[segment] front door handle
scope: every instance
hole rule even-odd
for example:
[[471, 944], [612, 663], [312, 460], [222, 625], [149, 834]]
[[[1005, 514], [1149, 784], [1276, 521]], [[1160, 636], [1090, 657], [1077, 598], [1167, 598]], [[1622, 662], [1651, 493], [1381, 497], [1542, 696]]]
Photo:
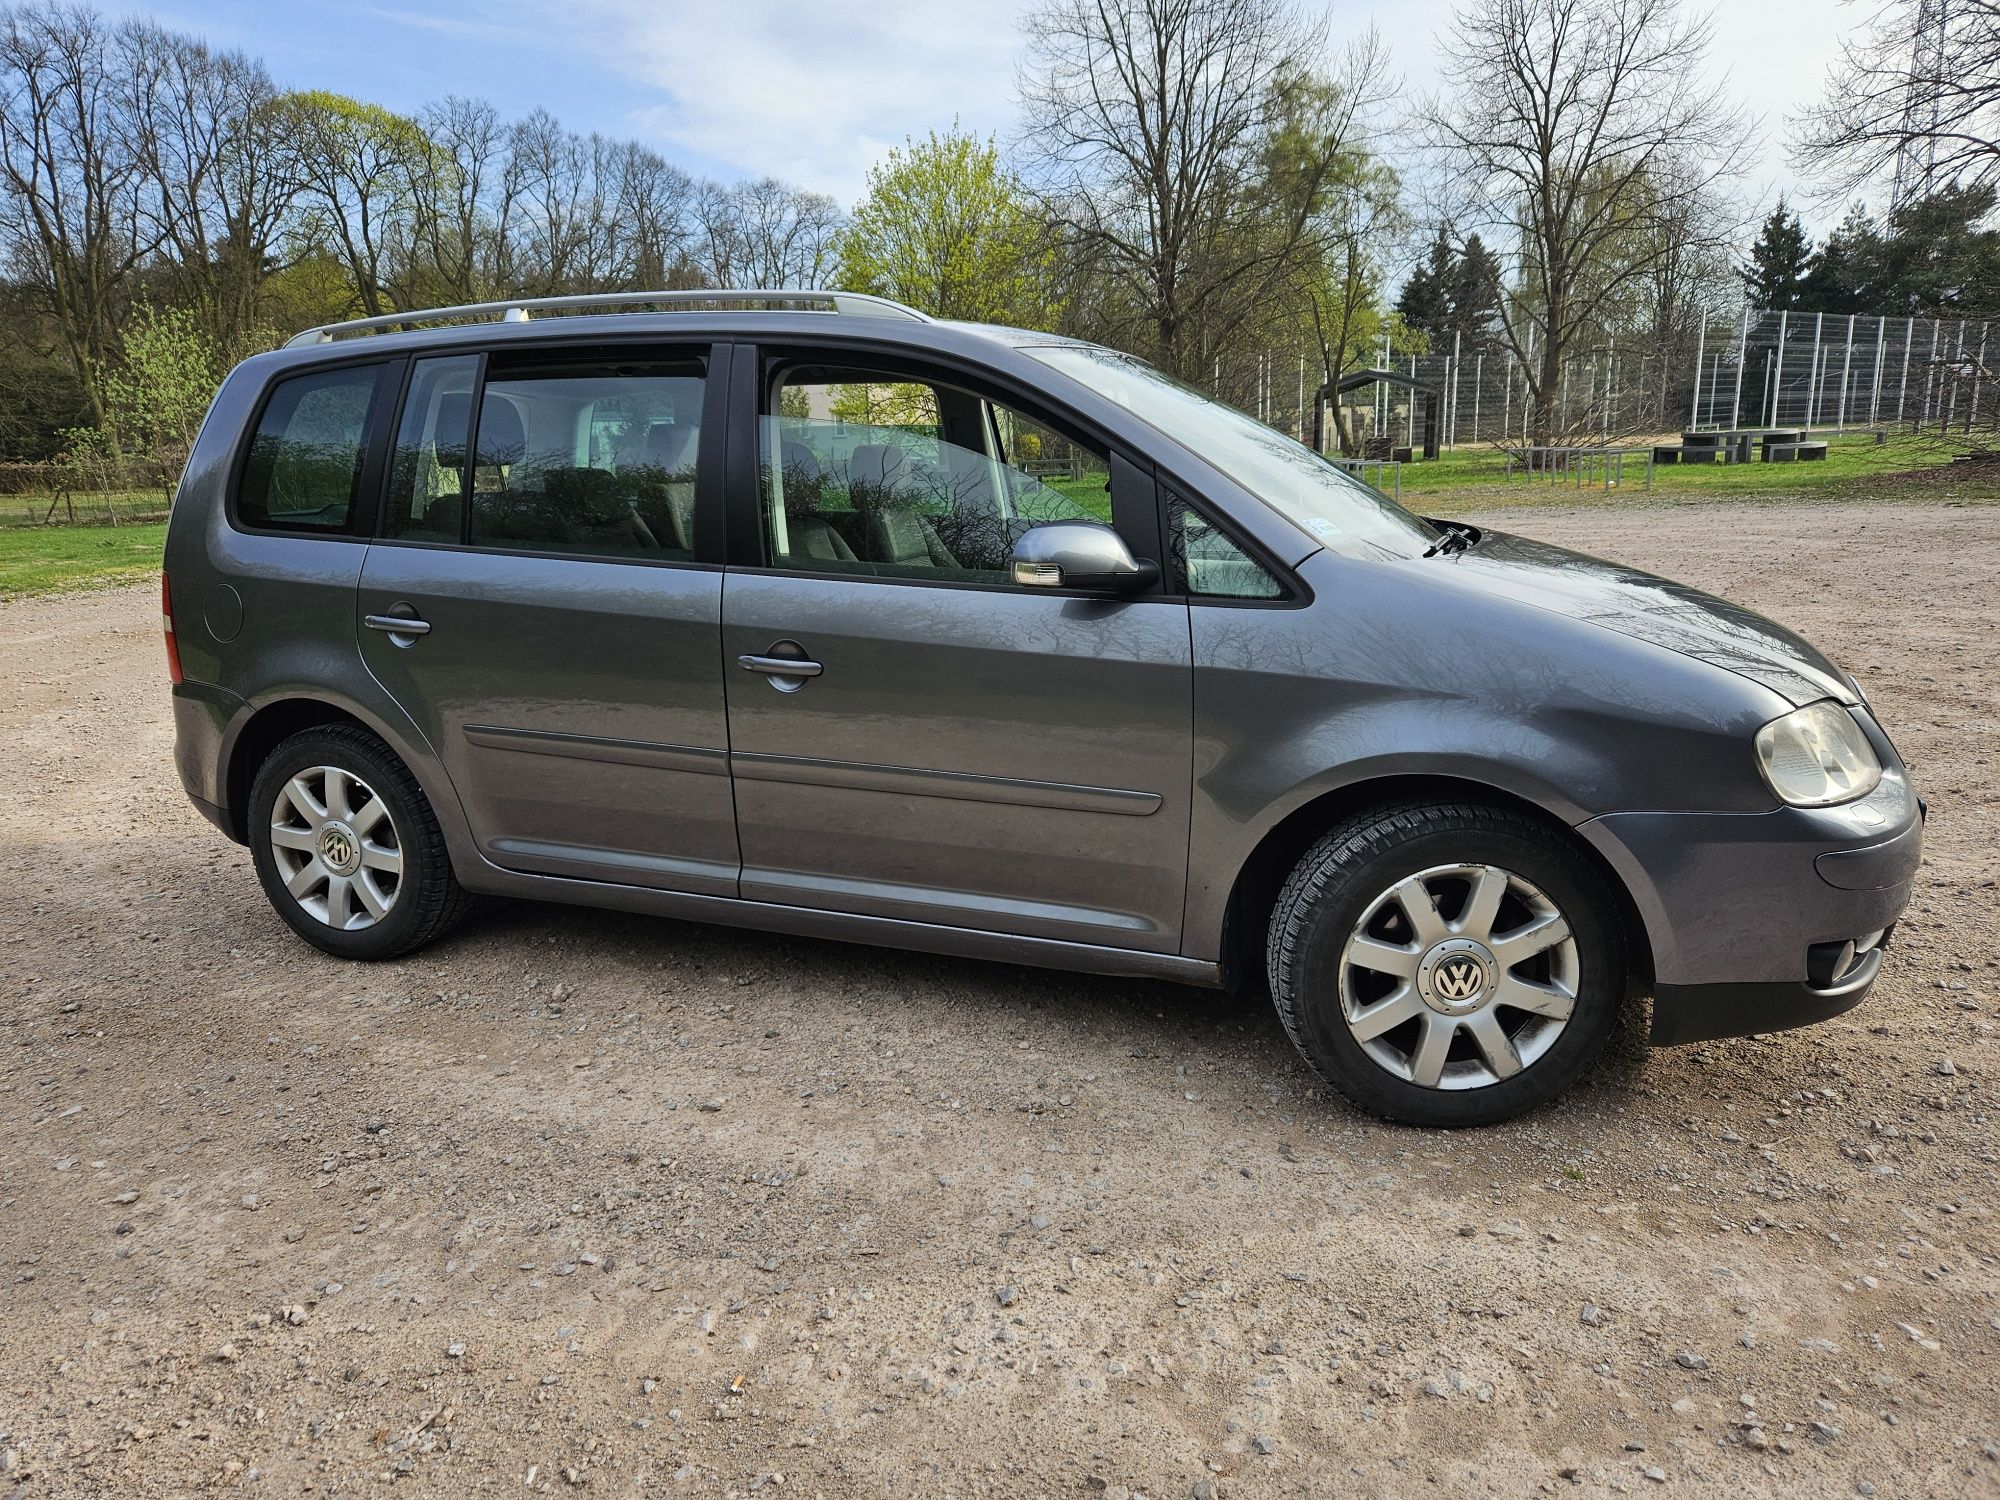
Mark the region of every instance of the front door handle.
[[824, 670], [822, 664], [813, 661], [788, 657], [746, 654], [737, 657], [739, 666], [747, 670], [775, 678], [809, 678], [821, 675]]
[[413, 615], [379, 614], [364, 615], [363, 622], [367, 627], [388, 633], [393, 637], [412, 638], [428, 634], [432, 628], [429, 622]]
[[741, 668], [764, 676], [773, 688], [784, 693], [799, 692], [807, 680], [822, 675], [823, 669], [821, 664], [808, 658], [805, 648], [794, 640], [782, 639], [775, 642], [762, 654], [742, 654], [736, 659]]

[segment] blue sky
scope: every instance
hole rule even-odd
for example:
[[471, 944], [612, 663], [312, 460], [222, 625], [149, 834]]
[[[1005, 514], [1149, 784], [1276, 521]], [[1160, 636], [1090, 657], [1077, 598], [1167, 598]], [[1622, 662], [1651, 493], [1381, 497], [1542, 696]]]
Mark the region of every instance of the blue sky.
[[[262, 56], [280, 85], [330, 88], [406, 111], [451, 92], [487, 97], [511, 117], [545, 106], [572, 128], [642, 139], [685, 167], [727, 179], [774, 174], [854, 202], [870, 164], [907, 136], [951, 124], [1006, 137], [1014, 125], [1014, 77], [1026, 0], [730, 0], [598, 0], [338, 3], [322, 0], [183, 0], [171, 5], [133, 7], [175, 28]], [[1785, 112], [1815, 97], [1842, 30], [1866, 22], [1869, 7], [1835, 0], [1735, 0], [1718, 17], [1739, 98], [1764, 118], [1767, 141], [1748, 188], [1763, 197], [1792, 186], [1780, 139]], [[1387, 5], [1345, 0], [1332, 6], [1335, 39], [1374, 23], [1384, 33], [1394, 67], [1415, 91], [1435, 84], [1428, 58], [1433, 36], [1450, 24], [1450, 0], [1403, 0]], [[1808, 213], [1809, 222], [1828, 223], [1840, 215], [1838, 205]]]

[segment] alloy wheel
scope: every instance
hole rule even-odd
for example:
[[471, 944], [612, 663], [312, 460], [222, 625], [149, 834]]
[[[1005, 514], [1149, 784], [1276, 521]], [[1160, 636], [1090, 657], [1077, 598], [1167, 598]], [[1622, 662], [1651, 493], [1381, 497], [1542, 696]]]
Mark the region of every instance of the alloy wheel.
[[1487, 863], [1432, 867], [1398, 881], [1371, 902], [1347, 939], [1341, 956], [1339, 986], [1342, 1015], [1353, 1037], [1374, 1063], [1401, 1080], [1426, 1088], [1462, 1090], [1491, 1086], [1519, 1074], [1547, 1053], [1570, 1021], [1576, 1002], [1580, 963], [1578, 945], [1564, 914], [1539, 888], [1517, 874]]
[[285, 890], [302, 909], [323, 924], [345, 932], [367, 929], [388, 915], [401, 892], [404, 864], [401, 839], [386, 802], [361, 778], [337, 766], [319, 766], [301, 770], [284, 783], [271, 809], [269, 830], [273, 856]]

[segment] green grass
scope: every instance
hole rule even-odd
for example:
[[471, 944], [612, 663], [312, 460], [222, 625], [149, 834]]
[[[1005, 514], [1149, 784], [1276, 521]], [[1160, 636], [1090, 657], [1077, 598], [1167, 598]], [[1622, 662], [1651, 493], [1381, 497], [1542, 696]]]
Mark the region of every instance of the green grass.
[[30, 595], [133, 582], [159, 574], [166, 527], [162, 522], [119, 526], [59, 526], [0, 529], [0, 600], [12, 600]]
[[1935, 468], [1978, 440], [1961, 436], [1942, 441], [1933, 436], [1896, 435], [1879, 445], [1869, 433], [1832, 436], [1826, 460], [1811, 463], [1671, 466], [1655, 466], [1651, 495], [1645, 490], [1643, 454], [1626, 459], [1624, 482], [1607, 495], [1600, 476], [1580, 488], [1566, 476], [1526, 478], [1519, 469], [1508, 478], [1505, 454], [1490, 448], [1464, 448], [1445, 452], [1435, 461], [1421, 461], [1402, 467], [1402, 496], [1407, 505], [1444, 512], [1502, 505], [1573, 505], [1647, 499], [1661, 503], [1715, 501], [1813, 501], [1882, 498], [1881, 478]]

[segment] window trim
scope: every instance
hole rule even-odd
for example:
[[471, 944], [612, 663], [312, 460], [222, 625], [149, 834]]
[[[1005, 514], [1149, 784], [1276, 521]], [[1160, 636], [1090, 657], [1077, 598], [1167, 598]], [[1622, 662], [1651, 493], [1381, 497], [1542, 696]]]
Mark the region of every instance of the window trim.
[[[386, 535], [392, 467], [385, 449], [382, 459], [372, 544], [492, 556], [719, 572], [723, 566], [719, 532], [727, 497], [723, 482], [726, 444], [703, 442], [696, 459], [695, 558], [649, 557], [643, 554], [585, 553], [481, 544], [470, 540], [472, 508], [469, 491], [461, 508], [461, 535], [456, 542]], [[692, 358], [703, 366], [702, 428], [727, 432], [730, 343], [724, 339], [664, 342], [656, 337], [619, 340], [564, 340], [553, 345], [554, 363], [589, 359], [613, 342], [628, 357]], [[494, 353], [504, 355], [516, 345], [500, 344], [466, 349], [443, 349], [419, 352], [407, 357], [390, 416], [386, 444], [392, 445], [419, 359], [477, 356], [467, 437], [468, 477], [476, 459], [479, 421]], [[716, 498], [704, 506], [706, 494]]]
[[[762, 482], [762, 425], [779, 377], [787, 365], [814, 364], [883, 372], [953, 386], [983, 400], [1009, 406], [1081, 447], [1104, 454], [1112, 483], [1112, 527], [1140, 557], [1149, 533], [1153, 558], [1164, 555], [1159, 486], [1151, 460], [1051, 398], [987, 368], [959, 362], [932, 350], [789, 337], [773, 343], [738, 343], [736, 357], [741, 367], [735, 389], [742, 414], [732, 431], [730, 570], [763, 575], [1004, 593], [1016, 597], [1041, 597], [1123, 603], [1170, 601], [1164, 577], [1146, 589], [1117, 594], [1091, 589], [1025, 587], [1008, 580], [985, 581], [780, 567], [770, 562], [765, 547]], [[1121, 468], [1148, 491], [1119, 505]]]
[[[376, 530], [378, 502], [383, 480], [383, 444], [390, 438], [389, 425], [399, 407], [408, 358], [402, 355], [374, 353], [368, 356], [297, 364], [276, 369], [258, 391], [249, 420], [242, 426], [229, 465], [223, 516], [233, 530], [243, 535], [321, 541], [368, 543]], [[345, 523], [339, 528], [255, 526], [245, 519], [240, 499], [254, 443], [277, 389], [293, 380], [360, 368], [374, 368], [377, 373], [362, 431], [362, 450]]]

